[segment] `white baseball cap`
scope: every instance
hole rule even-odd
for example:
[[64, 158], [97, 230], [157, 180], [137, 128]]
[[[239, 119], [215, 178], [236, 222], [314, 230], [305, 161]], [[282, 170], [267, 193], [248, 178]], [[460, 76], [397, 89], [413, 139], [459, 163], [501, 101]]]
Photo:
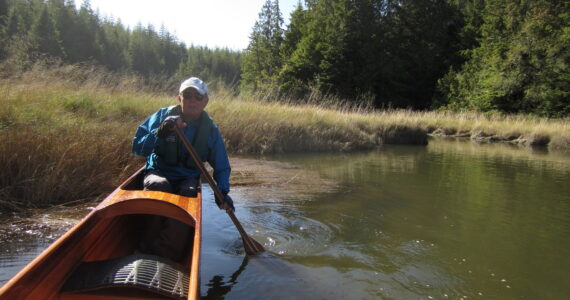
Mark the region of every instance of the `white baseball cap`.
[[204, 95], [208, 93], [208, 89], [206, 84], [200, 79], [196, 77], [192, 77], [187, 79], [181, 84], [179, 91], [179, 93], [181, 93], [186, 89], [190, 87], [195, 88], [198, 92], [199, 94]]

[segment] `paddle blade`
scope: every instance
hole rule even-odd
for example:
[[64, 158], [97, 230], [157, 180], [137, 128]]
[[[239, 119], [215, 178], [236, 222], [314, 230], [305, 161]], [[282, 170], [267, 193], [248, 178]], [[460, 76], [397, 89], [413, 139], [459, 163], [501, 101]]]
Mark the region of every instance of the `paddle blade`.
[[242, 236], [242, 238], [244, 246], [245, 251], [247, 255], [255, 255], [265, 251], [264, 247], [258, 242], [252, 238], [248, 236]]
[[227, 215], [228, 214], [241, 235], [244, 246], [244, 247], [246, 254], [250, 255], [254, 255], [265, 251], [264, 247], [259, 243], [252, 238], [246, 233], [241, 224], [237, 218], [232, 211], [227, 211]]

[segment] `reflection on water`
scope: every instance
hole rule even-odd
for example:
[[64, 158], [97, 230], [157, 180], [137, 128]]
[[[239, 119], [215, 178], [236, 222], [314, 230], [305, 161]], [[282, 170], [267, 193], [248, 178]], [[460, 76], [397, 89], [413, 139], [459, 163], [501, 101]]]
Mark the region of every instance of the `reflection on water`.
[[26, 238], [19, 238], [8, 243], [3, 243], [2, 248], [2, 253], [0, 253], [0, 285], [2, 285], [6, 282], [24, 266], [28, 262], [34, 258], [45, 248], [50, 244], [41, 238], [28, 237]]
[[245, 269], [249, 261], [249, 257], [244, 256], [242, 263], [239, 267], [229, 278], [225, 279], [223, 275], [215, 275], [211, 280], [205, 284], [208, 288], [205, 296], [202, 297], [202, 299], [219, 299], [224, 298], [225, 295], [230, 292], [233, 286], [237, 284], [237, 280], [239, 276]]
[[[236, 203], [236, 215], [249, 234], [269, 250], [265, 255], [245, 259], [239, 235], [228, 217], [214, 206], [210, 189], [204, 187], [203, 235], [201, 273], [201, 295], [207, 299], [242, 299], [246, 298], [301, 299], [565, 299], [570, 293], [566, 278], [570, 263], [570, 155], [539, 152], [500, 145], [478, 145], [470, 143], [432, 140], [427, 147], [389, 146], [372, 153], [290, 155], [244, 160], [247, 180], [236, 184], [232, 192]], [[41, 242], [27, 249], [17, 242], [0, 248], [1, 280], [7, 281], [5, 267], [16, 261], [27, 261], [46, 245]], [[249, 164], [254, 170], [246, 170]]]
[[[478, 145], [462, 142], [432, 141], [428, 147], [387, 147], [379, 152], [353, 155], [283, 156], [280, 160], [299, 164], [306, 168], [319, 171], [322, 176], [337, 179], [344, 188], [332, 194], [324, 194], [300, 209], [320, 223], [336, 228], [333, 243], [325, 250], [303, 257], [292, 257], [291, 261], [314, 266], [335, 266], [340, 273], [358, 270], [364, 274], [372, 271], [381, 274], [382, 297], [402, 299], [418, 297], [451, 298], [482, 296], [497, 299], [521, 297], [548, 299], [564, 298], [570, 293], [565, 274], [570, 267], [570, 189], [568, 185], [570, 177], [570, 157], [562, 155], [553, 155], [497, 145]], [[349, 286], [355, 281], [349, 277], [343, 277], [342, 283]], [[371, 287], [378, 284], [370, 281]]]
[[86, 206], [80, 206], [82, 207], [68, 208], [38, 212], [31, 211], [26, 214], [0, 215], [0, 286], [6, 282], [29, 262], [60, 236], [64, 233], [84, 215], [90, 208]]

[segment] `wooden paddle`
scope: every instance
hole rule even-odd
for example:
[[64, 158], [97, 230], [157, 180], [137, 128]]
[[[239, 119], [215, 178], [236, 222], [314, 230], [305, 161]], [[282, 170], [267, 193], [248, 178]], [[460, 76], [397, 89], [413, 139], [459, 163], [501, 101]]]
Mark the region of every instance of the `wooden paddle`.
[[[206, 170], [204, 165], [185, 136], [183, 134], [178, 127], [179, 126], [174, 126], [176, 132], [192, 157], [194, 161], [208, 182], [216, 197], [222, 201], [224, 201], [224, 196], [217, 186], [210, 174]], [[242, 238], [245, 250], [248, 255], [254, 255], [265, 251], [262, 245], [247, 235], [241, 224], [237, 218], [232, 211], [226, 211], [229, 216], [238, 230]]]

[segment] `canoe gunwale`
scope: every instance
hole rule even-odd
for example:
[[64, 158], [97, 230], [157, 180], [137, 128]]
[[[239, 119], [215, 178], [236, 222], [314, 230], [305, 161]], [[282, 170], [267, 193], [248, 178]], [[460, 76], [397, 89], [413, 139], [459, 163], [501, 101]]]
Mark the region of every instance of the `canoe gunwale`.
[[[116, 220], [124, 215], [157, 215], [175, 219], [184, 223], [194, 228], [192, 255], [188, 261], [190, 269], [190, 282], [188, 299], [194, 299], [199, 297], [199, 270], [201, 246], [201, 240], [202, 194], [199, 188], [197, 197], [191, 198], [163, 192], [141, 190], [144, 171], [142, 167], [120, 185], [81, 220], [38, 255], [0, 289], [0, 298], [13, 299], [35, 299], [39, 297], [46, 299], [59, 299], [61, 287], [72, 270], [83, 261], [89, 261], [90, 250], [99, 237], [91, 233], [101, 221], [108, 222]], [[91, 296], [74, 295], [87, 299]]]
[[[102, 218], [113, 218], [121, 215], [138, 214], [145, 214], [161, 216], [172, 218], [182, 222], [193, 227], [196, 227], [196, 208], [192, 207], [192, 203], [190, 201], [186, 201], [186, 208], [179, 203], [175, 203], [175, 201], [153, 198], [151, 194], [149, 197], [140, 197], [143, 195], [138, 195], [134, 197], [118, 198], [112, 198], [117, 201], [108, 202], [104, 202], [95, 209], [95, 214]], [[145, 193], [162, 193], [158, 192], [145, 191]], [[181, 197], [181, 196], [169, 194], [168, 195]], [[192, 200], [196, 198], [188, 198]]]

